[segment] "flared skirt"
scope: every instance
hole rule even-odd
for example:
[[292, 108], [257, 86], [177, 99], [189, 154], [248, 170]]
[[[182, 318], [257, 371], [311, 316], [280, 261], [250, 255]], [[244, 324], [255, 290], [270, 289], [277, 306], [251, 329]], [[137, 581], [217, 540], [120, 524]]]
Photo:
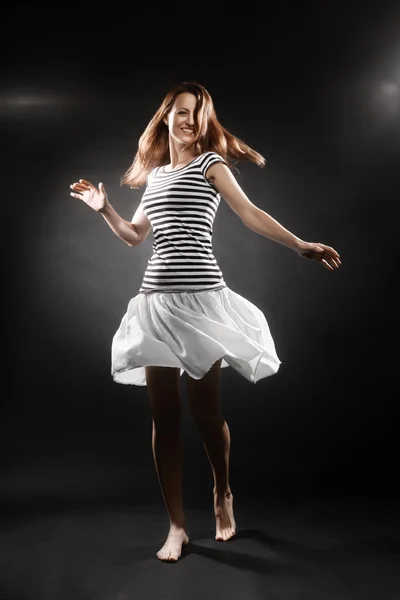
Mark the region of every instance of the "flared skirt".
[[111, 363], [111, 374], [114, 381], [121, 384], [146, 385], [145, 367], [150, 365], [180, 368], [180, 375], [186, 372], [194, 379], [201, 379], [216, 361], [222, 357], [221, 368], [231, 367], [252, 383], [277, 373], [280, 363], [267, 319], [260, 309], [244, 297], [225, 286], [221, 289], [190, 292], [170, 292], [158, 291], [138, 294], [129, 301], [126, 312], [112, 340]]

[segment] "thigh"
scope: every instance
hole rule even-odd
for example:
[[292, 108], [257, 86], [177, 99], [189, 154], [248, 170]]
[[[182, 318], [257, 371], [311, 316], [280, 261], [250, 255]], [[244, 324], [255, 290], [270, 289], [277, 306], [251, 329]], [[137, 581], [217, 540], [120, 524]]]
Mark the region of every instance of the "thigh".
[[190, 407], [191, 407], [192, 411], [199, 415], [204, 414], [210, 415], [218, 411], [219, 387], [220, 373], [222, 358], [217, 360], [203, 378], [197, 380], [191, 377], [187, 373], [187, 389]]
[[171, 412], [174, 410], [180, 409], [181, 405], [180, 374], [180, 369], [173, 367], [151, 366], [145, 366], [147, 392], [153, 412], [153, 414], [161, 414]]

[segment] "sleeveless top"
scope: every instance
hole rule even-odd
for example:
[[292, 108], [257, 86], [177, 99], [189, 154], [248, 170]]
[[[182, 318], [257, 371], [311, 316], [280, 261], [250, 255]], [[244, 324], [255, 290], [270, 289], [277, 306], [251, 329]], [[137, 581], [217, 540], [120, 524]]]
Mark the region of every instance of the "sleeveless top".
[[219, 154], [212, 152], [205, 152], [183, 167], [172, 171], [165, 171], [165, 166], [157, 167], [150, 172], [147, 179], [147, 185], [141, 201], [144, 212], [151, 224], [154, 237], [153, 253], [148, 261], [139, 293], [147, 293], [157, 291], [171, 292], [213, 290], [221, 289], [226, 286], [223, 275], [213, 254], [212, 242], [213, 224], [221, 198], [217, 191], [206, 179], [207, 169], [216, 162], [226, 162]]

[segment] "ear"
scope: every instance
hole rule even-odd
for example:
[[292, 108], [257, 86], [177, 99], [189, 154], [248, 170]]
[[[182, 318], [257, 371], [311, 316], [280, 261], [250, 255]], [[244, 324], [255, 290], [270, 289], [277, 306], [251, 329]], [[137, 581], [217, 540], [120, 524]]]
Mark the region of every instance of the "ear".
[[163, 117], [163, 121], [167, 126], [168, 124], [168, 116], [164, 116], [166, 117]]

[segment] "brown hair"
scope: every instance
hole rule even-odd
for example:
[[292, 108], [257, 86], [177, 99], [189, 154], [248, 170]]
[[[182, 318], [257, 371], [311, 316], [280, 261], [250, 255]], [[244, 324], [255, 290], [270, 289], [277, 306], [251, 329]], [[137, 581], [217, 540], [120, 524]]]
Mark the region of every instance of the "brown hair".
[[217, 118], [212, 99], [208, 91], [200, 84], [193, 82], [183, 82], [173, 87], [166, 96], [139, 139], [138, 148], [134, 160], [121, 179], [121, 185], [126, 185], [132, 188], [138, 188], [145, 184], [148, 174], [153, 168], [168, 164], [170, 160], [169, 153], [169, 132], [164, 120], [170, 111], [178, 95], [182, 93], [192, 93], [196, 99], [196, 105], [194, 115], [195, 126], [194, 139], [190, 146], [196, 156], [208, 151], [213, 151], [221, 155], [231, 169], [236, 161], [251, 161], [262, 167], [266, 162], [265, 158], [223, 127]]

